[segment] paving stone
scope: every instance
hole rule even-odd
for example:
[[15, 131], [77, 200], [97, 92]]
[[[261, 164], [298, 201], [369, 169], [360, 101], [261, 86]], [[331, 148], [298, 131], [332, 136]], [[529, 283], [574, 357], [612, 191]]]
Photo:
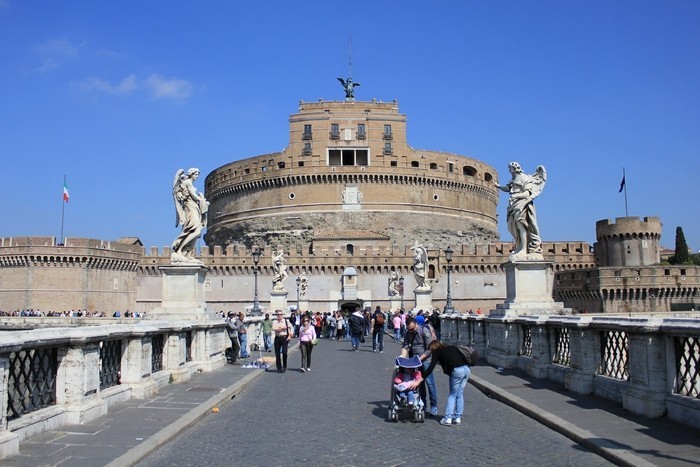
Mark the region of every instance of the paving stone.
[[[298, 372], [298, 354], [290, 354], [290, 369], [284, 374], [268, 372], [234, 400], [147, 458], [139, 465], [152, 466], [194, 464], [229, 465], [400, 465], [408, 464], [455, 465], [497, 464], [520, 465], [539, 463], [554, 465], [609, 465], [605, 460], [514, 410], [486, 396], [471, 386], [465, 390], [466, 414], [460, 427], [443, 427], [432, 417], [421, 423], [403, 420], [397, 424], [386, 421], [394, 359], [399, 350], [397, 345], [386, 345], [384, 354], [371, 353], [371, 344], [365, 344], [360, 352], [349, 352], [347, 344], [323, 340], [313, 351], [311, 373]], [[443, 411], [448, 391], [447, 377], [438, 369], [436, 375], [441, 413]]]

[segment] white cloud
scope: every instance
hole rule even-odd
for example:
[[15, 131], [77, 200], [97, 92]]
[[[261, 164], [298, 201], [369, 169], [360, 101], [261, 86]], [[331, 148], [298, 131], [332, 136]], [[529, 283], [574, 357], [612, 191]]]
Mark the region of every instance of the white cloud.
[[74, 44], [64, 39], [50, 39], [43, 43], [36, 46], [34, 49], [41, 59], [41, 65], [35, 68], [36, 71], [43, 72], [55, 69], [59, 67], [67, 61], [77, 59], [81, 45]]
[[95, 92], [113, 95], [130, 95], [141, 89], [146, 90], [155, 99], [185, 99], [192, 93], [193, 85], [186, 80], [176, 79], [168, 79], [164, 78], [160, 75], [154, 74], [143, 80], [139, 80], [133, 73], [118, 83], [114, 84], [108, 81], [94, 77], [89, 78], [79, 83], [78, 87], [83, 90], [89, 92]]
[[51, 39], [37, 46], [36, 49], [39, 53], [50, 56], [56, 56], [66, 58], [75, 58], [78, 54], [80, 45], [76, 45], [64, 39]]
[[167, 79], [157, 74], [153, 74], [144, 81], [144, 85], [152, 92], [152, 97], [156, 99], [164, 98], [181, 99], [185, 99], [192, 93], [193, 85], [186, 80], [176, 79]]
[[107, 81], [92, 77], [78, 84], [80, 88], [86, 91], [93, 91], [116, 95], [127, 95], [132, 93], [138, 89], [139, 87], [136, 76], [132, 74], [125, 78], [120, 82], [116, 84], [112, 84]]

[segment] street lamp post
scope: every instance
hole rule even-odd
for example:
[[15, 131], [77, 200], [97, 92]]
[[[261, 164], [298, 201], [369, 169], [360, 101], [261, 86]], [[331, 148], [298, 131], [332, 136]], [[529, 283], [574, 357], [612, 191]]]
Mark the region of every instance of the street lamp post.
[[301, 279], [299, 275], [296, 279], [296, 283], [297, 301], [297, 312], [301, 311], [300, 310], [300, 289]]
[[261, 310], [259, 305], [258, 288], [258, 266], [260, 258], [262, 253], [259, 247], [256, 246], [252, 253], [254, 265], [254, 302], [253, 307], [251, 311], [251, 316], [262, 316]]
[[399, 290], [401, 298], [401, 303], [400, 307], [402, 310], [404, 306], [403, 302], [404, 298], [404, 278], [402, 275], [399, 279]]
[[452, 269], [452, 264], [451, 266], [453, 250], [452, 251], [449, 245], [444, 251], [447, 264], [447, 294], [446, 305], [444, 311], [446, 313], [454, 313], [454, 308], [452, 304], [451, 289], [451, 282], [450, 277]]

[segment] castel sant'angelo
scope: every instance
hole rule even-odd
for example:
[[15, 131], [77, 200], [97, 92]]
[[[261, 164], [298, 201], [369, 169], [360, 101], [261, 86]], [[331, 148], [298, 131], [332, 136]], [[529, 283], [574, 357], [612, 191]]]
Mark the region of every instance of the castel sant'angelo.
[[[492, 309], [506, 297], [504, 268], [514, 244], [499, 241], [496, 210], [500, 195], [494, 183], [499, 178], [495, 167], [471, 157], [410, 147], [405, 118], [396, 102], [342, 100], [337, 101], [300, 102], [298, 112], [289, 117], [289, 144], [283, 151], [255, 156], [223, 165], [209, 174], [204, 181], [205, 196], [210, 203], [205, 243], [198, 257], [208, 269], [204, 284], [207, 306], [217, 311], [250, 309], [257, 279], [260, 306], [269, 309], [273, 275], [272, 254], [283, 250], [289, 276], [283, 284], [289, 306], [298, 303], [300, 274], [309, 278], [304, 300], [307, 309], [324, 312], [358, 306], [392, 308], [388, 283], [392, 271], [401, 278], [403, 308], [414, 308], [414, 253], [410, 248], [420, 242], [427, 251], [426, 278], [432, 290], [432, 305], [441, 310], [446, 304], [448, 264], [444, 249], [451, 247], [451, 295], [456, 311]], [[147, 311], [160, 305], [162, 290], [161, 266], [170, 265], [170, 249], [144, 248], [134, 239], [112, 242], [67, 238], [61, 246], [51, 237], [1, 238], [0, 249], [0, 308], [53, 310], [74, 309]], [[606, 311], [605, 300], [629, 300], [631, 292], [616, 292], [614, 277], [641, 273], [638, 267], [629, 273], [625, 266], [658, 264], [660, 224], [624, 217], [617, 230], [606, 223], [598, 228], [617, 235], [604, 235], [605, 255], [596, 255], [586, 242], [543, 242], [543, 257], [552, 264], [554, 298], [576, 308]], [[591, 285], [591, 271], [610, 264], [613, 281], [608, 292]], [[256, 249], [262, 250], [257, 271], [252, 254]], [[697, 273], [693, 267], [694, 290], [687, 292], [692, 299], [697, 290]], [[620, 259], [627, 251], [640, 261]]]

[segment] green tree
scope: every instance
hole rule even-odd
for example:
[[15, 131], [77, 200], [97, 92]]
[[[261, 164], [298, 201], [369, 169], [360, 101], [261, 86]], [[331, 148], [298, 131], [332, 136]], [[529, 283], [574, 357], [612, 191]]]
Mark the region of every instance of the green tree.
[[700, 266], [700, 253], [698, 253], [690, 255], [690, 260], [692, 263], [692, 264]]
[[690, 261], [688, 247], [686, 242], [682, 228], [680, 226], [676, 228], [675, 246], [674, 263], [677, 264], [686, 264]]

